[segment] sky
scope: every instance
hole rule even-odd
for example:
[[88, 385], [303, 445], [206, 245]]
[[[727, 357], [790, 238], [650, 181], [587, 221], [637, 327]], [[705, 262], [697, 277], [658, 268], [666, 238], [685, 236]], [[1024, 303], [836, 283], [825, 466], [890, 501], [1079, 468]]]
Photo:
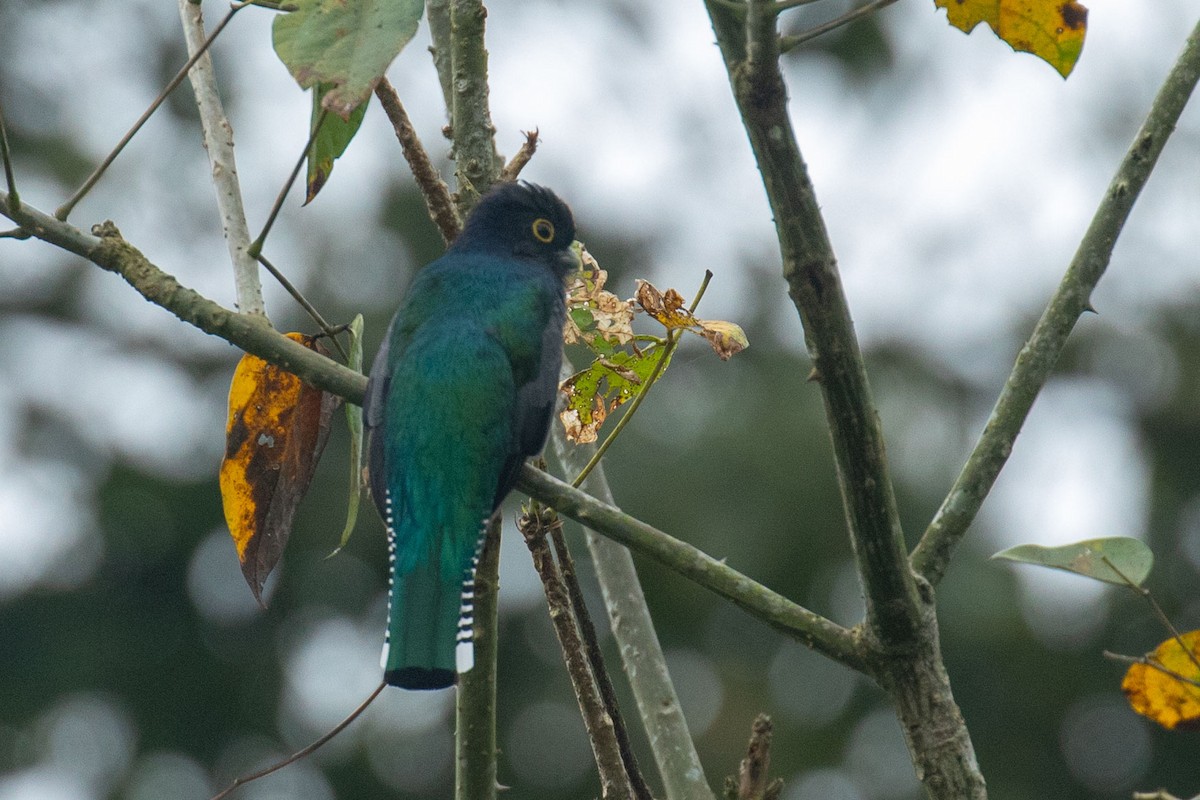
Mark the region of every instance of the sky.
[[[1153, 5], [1094, 0], [1083, 57], [1068, 81], [1030, 55], [1016, 54], [984, 28], [964, 36], [925, 0], [903, 0], [885, 10], [892, 65], [886, 78], [858, 81], [818, 53], [785, 57], [793, 120], [838, 257], [857, 330], [865, 346], [896, 342], [924, 351], [949, 373], [997, 391], [1019, 346], [1015, 334], [1041, 311], [1197, 13], [1188, 0], [1161, 0]], [[582, 238], [599, 229], [646, 243], [645, 276], [684, 291], [713, 269], [704, 316], [736, 320], [752, 296], [777, 295], [782, 338], [803, 342], [799, 324], [782, 289], [770, 215], [706, 16], [697, 0], [606, 4], [499, 0], [488, 16], [492, 112], [502, 152], [514, 153], [525, 130], [538, 128], [543, 144], [525, 176], [553, 187], [573, 205]], [[0, 319], [0, 469], [0, 602], [36, 586], [66, 588], [86, 578], [100, 557], [90, 501], [112, 458], [123, 457], [169, 475], [196, 478], [219, 461], [225, 387], [198, 383], [175, 364], [175, 357], [229, 352], [227, 345], [183, 326], [111, 277], [36, 243], [0, 240], [0, 296], [41, 299], [74, 276], [84, 322], [74, 326], [12, 311]], [[997, 548], [1031, 540], [1052, 543], [1103, 535], [1140, 535], [1145, 524], [1147, 467], [1130, 425], [1135, 409], [1166, 398], [1173, 383], [1162, 345], [1148, 329], [1151, 309], [1198, 288], [1200, 201], [1195, 184], [1200, 111], [1188, 109], [1125, 232], [1093, 303], [1117, 335], [1107, 369], [1139, 390], [1119, 393], [1102, 381], [1056, 380], [1040, 399], [984, 513]], [[4, 59], [4, 112], [13, 127], [63, 130], [98, 161], [159, 90], [144, 42], [175, 34], [180, 22], [174, 5], [156, 0], [37, 4], [13, 16], [17, 51]], [[198, 134], [177, 117], [159, 114], [72, 217], [77, 224], [112, 217], [126, 237], [185, 284], [231, 308], [233, 287]], [[353, 219], [375, 217], [385, 198], [369, 190], [379, 173], [397, 169], [396, 144], [382, 114], [374, 108], [319, 199], [305, 210], [290, 201], [268, 245], [274, 260], [300, 279], [312, 269], [311, 248], [330, 247], [359, 262], [363, 277], [352, 284], [322, 277], [363, 307], [394, 307], [392, 270], [413, 259], [403, 241], [356, 241]], [[309, 104], [269, 47], [270, 12], [244, 10], [213, 49], [233, 125], [250, 227], [257, 229], [306, 138]], [[1067, 627], [1083, 638], [1105, 602], [1093, 584], [1032, 569], [1021, 573], [1029, 625], [1050, 641]], [[388, 72], [427, 147], [438, 153], [444, 117], [423, 29]], [[13, 422], [30, 406], [70, 419], [69, 432], [101, 455], [90, 463], [30, 459]], [[889, 443], [897, 468], [920, 470], [934, 421], [897, 415]], [[35, 164], [17, 164], [23, 200], [50, 212], [64, 191]], [[376, 634], [332, 627], [318, 635], [352, 643]], [[287, 307], [280, 289], [266, 285], [268, 311]], [[227, 5], [205, 0], [210, 27]], [[297, 681], [312, 662], [296, 653]]]

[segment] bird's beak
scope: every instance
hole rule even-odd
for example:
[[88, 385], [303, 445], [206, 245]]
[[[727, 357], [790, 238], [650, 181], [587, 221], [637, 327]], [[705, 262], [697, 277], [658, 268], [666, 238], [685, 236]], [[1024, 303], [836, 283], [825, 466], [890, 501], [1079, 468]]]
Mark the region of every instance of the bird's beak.
[[569, 249], [563, 252], [560, 257], [560, 263], [564, 270], [568, 274], [572, 274], [582, 269], [582, 263], [581, 252], [583, 247], [582, 243], [577, 240], [572, 243]]

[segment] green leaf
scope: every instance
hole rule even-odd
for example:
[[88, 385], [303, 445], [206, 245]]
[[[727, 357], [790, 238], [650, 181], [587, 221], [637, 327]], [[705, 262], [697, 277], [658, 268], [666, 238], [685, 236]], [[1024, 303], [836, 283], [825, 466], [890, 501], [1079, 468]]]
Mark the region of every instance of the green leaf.
[[992, 558], [1056, 568], [1108, 583], [1140, 586], [1148, 575], [1153, 565], [1153, 553], [1142, 541], [1127, 537], [1110, 537], [1083, 541], [1056, 547], [1047, 547], [1033, 544], [1021, 545], [996, 553]]
[[[348, 429], [350, 434], [350, 485], [347, 510], [347, 519], [338, 546], [329, 556], [336, 555], [348, 542], [356, 524], [362, 491], [362, 466], [363, 420], [361, 407], [352, 403], [346, 403]], [[348, 366], [356, 372], [362, 373], [363, 359], [362, 335], [364, 326], [363, 316], [359, 313], [350, 324], [351, 341]]]
[[311, 88], [321, 84], [331, 84], [322, 101], [323, 107], [345, 120], [364, 103], [390, 63], [414, 35], [423, 12], [424, 0], [360, 0], [354, 3], [343, 0], [297, 0], [297, 10], [276, 17], [273, 24], [273, 42], [276, 52], [302, 88]]
[[[610, 412], [637, 396], [644, 388], [649, 377], [661, 357], [661, 345], [655, 344], [638, 352], [614, 351], [610, 357], [598, 357], [590, 366], [567, 379], [559, 388], [567, 397], [564, 409], [560, 414], [569, 440], [581, 443], [595, 441], [599, 427]], [[669, 359], [663, 370], [669, 365]]]
[[331, 175], [334, 160], [342, 155], [359, 128], [365, 114], [369, 99], [354, 109], [347, 121], [334, 114], [324, 112], [323, 99], [332, 88], [332, 84], [321, 84], [313, 90], [313, 104], [310, 131], [317, 130], [307, 157], [306, 204], [314, 199]]

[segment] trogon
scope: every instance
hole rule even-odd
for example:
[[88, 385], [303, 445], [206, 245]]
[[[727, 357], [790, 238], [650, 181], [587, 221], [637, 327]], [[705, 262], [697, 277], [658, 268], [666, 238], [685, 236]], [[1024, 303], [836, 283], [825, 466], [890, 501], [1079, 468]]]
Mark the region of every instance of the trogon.
[[391, 572], [387, 632], [382, 659], [386, 682], [412, 690], [448, 687], [473, 665], [473, 577], [485, 523], [513, 487], [523, 462], [543, 448], [555, 405], [565, 318], [564, 279], [578, 267], [573, 216], [565, 203], [549, 190], [533, 184], [508, 182], [484, 194], [468, 217], [461, 233], [442, 256], [418, 272], [389, 327], [371, 370], [364, 404], [370, 492], [387, 528]]

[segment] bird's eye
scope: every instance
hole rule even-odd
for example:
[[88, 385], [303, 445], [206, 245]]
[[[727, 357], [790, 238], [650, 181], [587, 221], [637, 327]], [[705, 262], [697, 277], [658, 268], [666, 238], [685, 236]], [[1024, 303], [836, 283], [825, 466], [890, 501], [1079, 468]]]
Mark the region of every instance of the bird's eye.
[[532, 223], [531, 230], [535, 239], [542, 243], [547, 244], [553, 241], [555, 233], [554, 225], [548, 220], [544, 218], [538, 218]]

